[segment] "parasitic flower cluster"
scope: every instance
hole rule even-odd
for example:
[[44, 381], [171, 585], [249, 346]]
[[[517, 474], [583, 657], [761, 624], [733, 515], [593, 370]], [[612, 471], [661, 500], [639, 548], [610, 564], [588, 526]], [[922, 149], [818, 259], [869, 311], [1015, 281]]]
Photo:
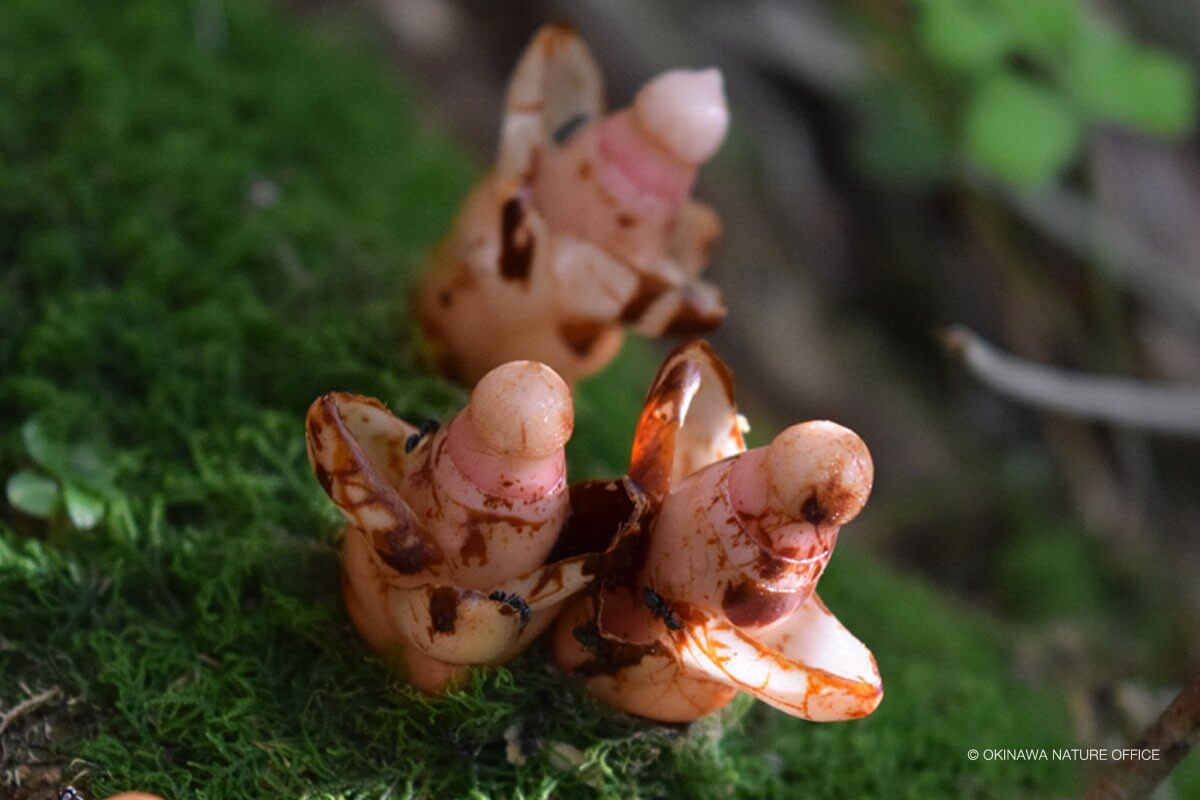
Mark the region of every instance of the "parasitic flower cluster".
[[416, 297], [417, 318], [444, 371], [472, 386], [487, 370], [514, 359], [533, 359], [551, 366], [568, 384], [598, 371], [616, 355], [626, 325], [650, 336], [695, 335], [716, 328], [726, 311], [717, 288], [698, 279], [721, 229], [714, 211], [689, 198], [698, 167], [712, 156], [723, 140], [730, 119], [718, 70], [665, 72], [643, 87], [630, 107], [605, 116], [602, 76], [586, 46], [569, 28], [548, 25], [537, 34], [517, 66], [509, 85], [496, 165], [467, 198], [448, 237], [434, 253]]
[[809, 422], [786, 429], [767, 447], [746, 451], [729, 371], [704, 342], [695, 342], [676, 350], [660, 369], [637, 425], [629, 472], [620, 479], [567, 484], [563, 449], [573, 429], [569, 388], [549, 366], [528, 360], [503, 364], [481, 378], [465, 409], [439, 428], [413, 426], [394, 417], [378, 401], [350, 394], [331, 393], [314, 402], [307, 419], [309, 456], [321, 484], [348, 519], [344, 541], [344, 594], [355, 625], [368, 644], [416, 687], [435, 694], [455, 685], [472, 665], [501, 664], [517, 655], [553, 623], [552, 648], [560, 668], [583, 677], [587, 689], [616, 708], [661, 721], [689, 721], [714, 711], [743, 690], [792, 715], [814, 720], [852, 719], [872, 712], [883, 694], [874, 658], [823, 605], [814, 590], [842, 527], [860, 512], [870, 491], [873, 469], [866, 447], [853, 432], [829, 422]]
[[504, 664], [549, 630], [554, 661], [600, 699], [631, 714], [682, 723], [718, 710], [742, 690], [792, 715], [818, 721], [853, 719], [873, 712], [883, 693], [874, 657], [822, 603], [815, 591], [842, 528], [861, 511], [871, 490], [874, 465], [859, 436], [829, 421], [808, 422], [785, 429], [767, 446], [747, 451], [729, 370], [702, 341], [681, 346], [662, 364], [638, 421], [627, 475], [568, 485], [564, 450], [575, 423], [569, 384], [600, 369], [617, 352], [625, 325], [651, 335], [688, 334], [715, 328], [726, 313], [716, 288], [697, 279], [720, 228], [713, 211], [689, 199], [697, 168], [719, 148], [729, 121], [718, 71], [668, 71], [642, 88], [631, 107], [605, 116], [600, 73], [583, 43], [570, 30], [552, 25], [538, 32], [510, 82], [497, 165], [466, 201], [448, 238], [437, 251], [417, 295], [417, 318], [447, 371], [475, 385], [467, 406], [446, 423], [407, 424], [372, 398], [337, 392], [318, 398], [307, 414], [308, 455], [321, 485], [345, 515], [342, 590], [361, 638], [413, 686], [434, 695], [460, 684], [472, 666]]

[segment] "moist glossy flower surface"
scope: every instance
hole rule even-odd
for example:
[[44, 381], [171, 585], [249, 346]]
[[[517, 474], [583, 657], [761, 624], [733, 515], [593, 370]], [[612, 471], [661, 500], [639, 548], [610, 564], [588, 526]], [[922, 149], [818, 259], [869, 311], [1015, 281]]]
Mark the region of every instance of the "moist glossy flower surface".
[[514, 657], [557, 618], [552, 649], [560, 667], [583, 676], [590, 691], [621, 710], [663, 721], [690, 721], [720, 708], [742, 690], [792, 715], [823, 721], [857, 718], [872, 712], [883, 696], [879, 673], [870, 651], [840, 624], [814, 591], [843, 527], [862, 510], [871, 489], [874, 465], [860, 437], [831, 421], [808, 422], [785, 429], [767, 447], [746, 450], [729, 371], [703, 342], [681, 347], [662, 364], [638, 421], [629, 471], [622, 479], [568, 484], [563, 450], [574, 424], [569, 388], [547, 365], [529, 361], [509, 362], [484, 375], [466, 408], [443, 426], [413, 426], [392, 416], [377, 400], [335, 392], [315, 401], [307, 419], [309, 455], [320, 483], [348, 519], [344, 542], [344, 595], [362, 637], [418, 689], [437, 694], [461, 680], [471, 665], [500, 664]]
[[464, 677], [470, 665], [503, 663], [519, 653], [549, 624], [564, 601], [588, 583], [585, 555], [557, 559], [551, 553], [562, 537], [569, 506], [563, 450], [573, 426], [573, 410], [567, 385], [546, 365], [526, 361], [504, 364], [486, 375], [477, 386], [467, 407], [443, 426], [419, 428], [396, 418], [374, 399], [343, 393], [328, 393], [313, 404], [307, 416], [308, 453], [319, 481], [347, 518], [343, 547], [344, 597], [360, 636], [418, 689], [439, 693]]
[[822, 603], [815, 590], [841, 530], [864, 507], [874, 473], [868, 449], [852, 431], [830, 422], [811, 422], [786, 428], [769, 446], [746, 451], [729, 372], [705, 344], [682, 347], [665, 362], [651, 390], [636, 433], [629, 480], [645, 502], [622, 525], [592, 592], [575, 600], [558, 621], [554, 636], [555, 657], [562, 668], [583, 675], [589, 690], [608, 703], [632, 713], [664, 721], [688, 721], [720, 708], [741, 690], [792, 715], [816, 721], [846, 720], [868, 715], [882, 699], [882, 682], [873, 656]]

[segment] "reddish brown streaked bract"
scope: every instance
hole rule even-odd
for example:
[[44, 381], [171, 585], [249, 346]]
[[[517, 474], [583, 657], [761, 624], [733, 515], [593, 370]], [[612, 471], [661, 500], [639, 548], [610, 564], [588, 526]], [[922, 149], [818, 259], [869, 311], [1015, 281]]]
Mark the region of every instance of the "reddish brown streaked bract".
[[650, 390], [636, 433], [628, 480], [646, 497], [646, 506], [634, 524], [624, 526], [602, 560], [597, 582], [562, 613], [553, 636], [555, 658], [561, 667], [582, 676], [588, 689], [606, 702], [631, 713], [669, 722], [690, 721], [720, 708], [741, 690], [789, 714], [815, 721], [847, 720], [869, 715], [882, 699], [882, 684], [874, 657], [826, 608], [814, 591], [843, 525], [858, 515], [869, 493], [874, 472], [867, 449], [853, 432], [829, 422], [811, 422], [785, 429], [767, 448], [745, 450], [728, 370], [702, 341], [678, 348], [664, 363]]
[[451, 376], [470, 384], [494, 366], [519, 357], [549, 364], [569, 383], [598, 371], [617, 354], [625, 325], [651, 336], [693, 335], [714, 329], [723, 320], [725, 308], [716, 287], [698, 279], [721, 228], [712, 209], [688, 199], [696, 170], [722, 142], [729, 119], [718, 71], [668, 71], [643, 87], [632, 107], [605, 117], [602, 75], [584, 43], [570, 28], [551, 25], [539, 31], [518, 63], [509, 85], [495, 167], [468, 196], [447, 238], [434, 252], [416, 296], [416, 316], [441, 365]]

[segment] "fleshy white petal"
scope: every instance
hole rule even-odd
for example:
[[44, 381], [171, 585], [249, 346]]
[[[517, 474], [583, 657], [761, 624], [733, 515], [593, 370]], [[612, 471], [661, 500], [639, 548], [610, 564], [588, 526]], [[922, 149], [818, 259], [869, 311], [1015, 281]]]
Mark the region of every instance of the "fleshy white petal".
[[429, 585], [413, 588], [392, 588], [388, 594], [389, 613], [397, 629], [428, 656], [454, 664], [500, 663], [518, 652], [548, 626], [564, 602], [587, 586], [593, 578], [585, 570], [586, 557], [551, 563], [485, 592], [444, 585]]
[[860, 718], [873, 712], [883, 697], [882, 683], [875, 660], [869, 650], [845, 628], [815, 595], [783, 622], [758, 637], [725, 621], [695, 611], [683, 630], [674, 635], [677, 652], [684, 665], [740, 689], [789, 714], [813, 721], [836, 721]]
[[489, 663], [501, 657], [519, 637], [523, 626], [521, 614], [515, 608], [491, 600], [484, 594], [451, 586], [427, 586], [409, 589], [393, 589], [388, 594], [389, 611], [396, 626], [410, 643], [428, 656], [450, 663], [467, 665]]

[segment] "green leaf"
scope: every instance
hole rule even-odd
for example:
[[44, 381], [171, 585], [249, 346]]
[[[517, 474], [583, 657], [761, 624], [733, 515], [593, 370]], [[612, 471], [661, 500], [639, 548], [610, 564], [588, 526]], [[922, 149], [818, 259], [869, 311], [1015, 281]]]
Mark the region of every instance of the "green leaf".
[[1081, 131], [1080, 121], [1061, 96], [1047, 88], [1015, 76], [999, 75], [986, 82], [971, 100], [966, 112], [964, 137], [968, 153], [982, 166], [997, 176], [1019, 184], [1033, 184], [1043, 182], [1053, 177], [1070, 164], [1078, 147]]
[[1002, 18], [986, 7], [940, 0], [921, 4], [917, 22], [917, 33], [920, 43], [931, 58], [945, 66], [967, 72], [978, 73], [990, 69], [999, 63], [1013, 43], [1012, 31]]
[[1057, 55], [1056, 49], [1072, 42], [1083, 32], [1085, 19], [1078, 0], [995, 0], [995, 5], [1011, 30], [1020, 47], [1033, 49], [1043, 55]]
[[22, 435], [26, 450], [29, 455], [37, 464], [53, 474], [60, 475], [69, 469], [69, 456], [65, 447], [61, 444], [52, 440], [42, 422], [35, 418], [30, 418], [22, 427]]
[[1164, 52], [1141, 47], [1107, 33], [1097, 33], [1082, 39], [1071, 64], [1068, 82], [1083, 108], [1096, 117], [1148, 132], [1166, 135], [1183, 133], [1195, 125], [1195, 77], [1184, 62]]
[[59, 506], [59, 489], [57, 483], [44, 475], [28, 470], [22, 470], [12, 475], [7, 482], [6, 491], [9, 504], [26, 514], [37, 517], [50, 517]]
[[92, 528], [103, 518], [105, 511], [105, 503], [101, 498], [86, 490], [68, 483], [64, 488], [63, 497], [67, 512], [73, 526], [80, 530], [86, 530]]
[[66, 433], [55, 428], [49, 427], [40, 419], [35, 417], [26, 421], [22, 428], [22, 436], [27, 453], [41, 467], [52, 476], [64, 482], [80, 484], [101, 495], [112, 496], [115, 492], [109, 472], [109, 462], [98, 445], [89, 441], [71, 445], [65, 444]]

